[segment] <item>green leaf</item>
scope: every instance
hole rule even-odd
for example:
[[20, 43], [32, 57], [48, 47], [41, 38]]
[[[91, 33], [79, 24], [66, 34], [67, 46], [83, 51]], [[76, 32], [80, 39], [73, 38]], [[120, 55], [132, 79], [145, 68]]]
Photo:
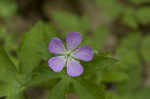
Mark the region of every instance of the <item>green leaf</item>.
[[49, 58], [53, 56], [52, 55], [49, 51], [48, 48], [50, 41], [53, 37], [60, 37], [64, 36], [56, 32], [55, 28], [50, 24], [48, 23], [40, 23], [41, 25], [41, 33], [43, 33], [44, 41], [44, 42], [39, 43], [40, 48], [41, 46], [40, 53], [40, 54], [43, 60], [48, 61]]
[[108, 36], [109, 30], [107, 26], [105, 25], [101, 25], [95, 29], [94, 33], [86, 37], [84, 37], [85, 39], [83, 42], [83, 44], [88, 45], [90, 45], [94, 50], [99, 51], [103, 49], [104, 48], [104, 44]]
[[103, 77], [102, 80], [102, 81], [107, 82], [119, 82], [124, 81], [128, 79], [128, 75], [126, 73], [120, 72], [107, 72], [103, 73], [103, 74], [102, 78]]
[[124, 24], [128, 25], [129, 26], [134, 29], [138, 28], [137, 20], [135, 12], [136, 11], [132, 8], [126, 8], [126, 10], [123, 17], [123, 20], [122, 20]]
[[[0, 81], [0, 90], [1, 88], [0, 93], [0, 97], [5, 96], [9, 96], [13, 94], [17, 94], [21, 92], [23, 89], [24, 91], [24, 88], [19, 82], [15, 81], [3, 82], [5, 81]], [[14, 90], [15, 90], [15, 91], [14, 92]]]
[[104, 87], [103, 89], [102, 85], [97, 86], [89, 83], [87, 82], [86, 81], [73, 79], [72, 81], [73, 87], [74, 92], [81, 98], [79, 99], [104, 99], [104, 92], [103, 94], [104, 91]]
[[150, 21], [150, 14], [148, 14], [150, 10], [150, 7], [141, 7], [143, 8], [139, 8], [136, 13], [136, 15], [138, 19], [139, 22], [143, 24], [148, 24]]
[[87, 69], [87, 72], [90, 71], [92, 72], [96, 70], [97, 72], [98, 70], [105, 71], [111, 71], [115, 68], [114, 65], [119, 61], [109, 56], [105, 56], [101, 55], [104, 53], [100, 53], [97, 55], [95, 55], [94, 59], [90, 62], [89, 63], [85, 63], [86, 65], [85, 69]]
[[[138, 33], [130, 33], [130, 34], [126, 36], [126, 37], [121, 40], [121, 42], [120, 46], [117, 50], [117, 55], [121, 62], [126, 65], [127, 64], [136, 64], [134, 63], [139, 64], [140, 64], [140, 61], [138, 55], [137, 57], [137, 53], [136, 50], [138, 41], [141, 40], [141, 35]], [[132, 59], [134, 60], [131, 60]]]
[[0, 13], [0, 17], [5, 18], [9, 18], [15, 15], [16, 11], [16, 7], [17, 8], [15, 1], [14, 3], [13, 0], [1, 0], [0, 3], [0, 10], [1, 8]]
[[143, 38], [141, 50], [142, 54], [147, 62], [150, 63], [150, 45], [149, 47], [150, 41], [150, 36], [147, 36]]
[[134, 96], [135, 97], [131, 99], [149, 99], [150, 97], [150, 93], [149, 95], [150, 89], [150, 88], [142, 88], [132, 96]]
[[107, 91], [106, 94], [106, 99], [123, 99], [121, 97], [114, 93], [110, 91]]
[[54, 12], [53, 15], [53, 17], [56, 21], [62, 30], [64, 30], [66, 33], [71, 32], [76, 32], [87, 33], [90, 27], [90, 25], [88, 21], [88, 18], [86, 17], [80, 17], [71, 13], [63, 12]]
[[5, 99], [25, 99], [24, 94], [25, 93], [17, 93], [19, 94], [14, 94], [6, 97]]
[[118, 67], [117, 64], [118, 62], [119, 61], [111, 57], [106, 54], [106, 55], [103, 53], [98, 53], [98, 55], [95, 55], [93, 60], [92, 61], [88, 63], [84, 63], [83, 66], [85, 66], [84, 69], [83, 77], [90, 82], [94, 83], [95, 84], [100, 84], [102, 81], [104, 75], [102, 74], [105, 73], [112, 72], [116, 72]]
[[40, 60], [42, 59], [43, 52], [46, 52], [46, 56], [48, 52], [48, 43], [47, 39], [48, 35], [47, 34], [48, 32], [51, 33], [51, 30], [50, 32], [47, 26], [47, 24], [43, 23], [39, 22], [41, 23], [36, 24], [29, 33], [24, 33], [24, 35], [22, 41], [22, 42], [19, 53], [20, 65], [21, 65], [20, 68], [20, 72], [26, 75], [26, 77], [30, 79], [31, 76], [34, 69], [40, 64]]
[[144, 88], [140, 87], [142, 88], [138, 88], [135, 92], [128, 94], [123, 95], [122, 98], [125, 99], [149, 99], [150, 97], [150, 93], [149, 95], [150, 88], [148, 87], [149, 88], [143, 87]]
[[96, 99], [95, 96], [94, 96], [87, 90], [90, 90], [79, 83], [79, 82], [74, 80], [73, 83], [75, 93], [81, 98], [79, 99]]
[[34, 75], [31, 82], [30, 82], [28, 86], [35, 86], [49, 81], [50, 80], [57, 79], [58, 78], [62, 78], [63, 75], [65, 75], [61, 72], [59, 72], [59, 73], [48, 70], [44, 70], [40, 71], [36, 73], [34, 73]]
[[55, 87], [54, 85], [54, 87], [50, 92], [48, 99], [66, 99], [67, 93], [67, 91], [69, 87], [69, 79], [65, 78], [63, 78], [59, 83], [58, 81], [58, 85], [57, 83]]
[[128, 74], [128, 79], [126, 81], [122, 82], [117, 85], [119, 91], [117, 91], [121, 94], [124, 94], [125, 95], [131, 92], [133, 92], [141, 85], [142, 79], [142, 67], [139, 57], [137, 53], [137, 45], [140, 43], [137, 43], [141, 40], [141, 36], [137, 33], [133, 33], [129, 35], [123, 39], [122, 40], [120, 43], [120, 46], [117, 51], [117, 55], [120, 60], [121, 65], [120, 63], [121, 71], [122, 71]]
[[[0, 92], [0, 96], [8, 96], [12, 94], [20, 92], [22, 90], [22, 86], [21, 85], [18, 81], [19, 80], [17, 71], [14, 65], [9, 58], [3, 47], [0, 45], [0, 90], [1, 88]], [[15, 88], [15, 92], [14, 90]]]
[[0, 24], [0, 39], [3, 39], [7, 37], [8, 35], [7, 36], [7, 31], [5, 27], [4, 26]]
[[12, 55], [12, 51], [13, 52], [17, 50], [17, 41], [19, 37], [16, 35], [15, 34], [15, 33], [8, 32], [5, 26], [1, 25], [0, 26], [0, 41], [4, 43], [4, 46], [9, 57], [15, 65], [17, 68], [18, 64], [18, 60], [17, 60], [15, 55]]
[[117, 17], [122, 13], [124, 8], [123, 7], [117, 0], [109, 0], [109, 2], [107, 2], [104, 0], [96, 0], [98, 5], [99, 5], [99, 7], [103, 10], [104, 14], [108, 17], [112, 17], [113, 18]]
[[10, 59], [9, 58], [3, 47], [0, 45], [0, 80], [6, 81], [15, 80], [16, 80], [17, 71], [14, 65]]
[[0, 81], [0, 90], [1, 88], [0, 93], [0, 97], [8, 96], [9, 94], [10, 93], [11, 93], [12, 86], [11, 88], [10, 84], [6, 83], [8, 82]]

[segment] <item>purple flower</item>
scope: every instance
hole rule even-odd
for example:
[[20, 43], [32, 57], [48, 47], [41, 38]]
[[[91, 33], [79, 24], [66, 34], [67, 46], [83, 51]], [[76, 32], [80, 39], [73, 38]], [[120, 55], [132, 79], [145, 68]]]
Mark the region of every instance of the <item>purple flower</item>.
[[71, 76], [73, 77], [76, 76], [80, 76], [83, 72], [83, 68], [79, 61], [76, 60], [88, 61], [92, 60], [93, 56], [93, 52], [92, 48], [91, 48], [88, 46], [83, 46], [79, 48], [77, 48], [82, 40], [82, 37], [80, 33], [78, 32], [72, 32], [68, 34], [66, 38], [66, 49], [63, 43], [60, 39], [56, 37], [51, 40], [49, 46], [49, 50], [50, 52], [55, 54], [59, 54], [59, 56], [53, 57], [48, 61], [49, 66], [52, 70], [56, 72], [60, 72], [66, 65], [67, 69], [67, 73]]

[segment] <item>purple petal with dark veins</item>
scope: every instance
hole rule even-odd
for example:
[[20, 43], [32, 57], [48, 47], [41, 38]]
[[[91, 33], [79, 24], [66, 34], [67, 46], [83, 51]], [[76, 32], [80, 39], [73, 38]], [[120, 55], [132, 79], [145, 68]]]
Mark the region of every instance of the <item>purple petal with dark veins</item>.
[[72, 57], [73, 57], [80, 60], [87, 61], [88, 61], [92, 60], [94, 53], [93, 55], [93, 51], [91, 47], [87, 46], [82, 46], [82, 47], [76, 50], [72, 53]]
[[63, 43], [59, 38], [56, 37], [54, 38], [50, 41], [49, 47], [49, 51], [52, 53], [57, 54], [61, 54], [65, 52], [66, 51]]
[[78, 32], [71, 32], [67, 35], [66, 40], [67, 44], [67, 48], [70, 50], [72, 50], [78, 47], [78, 46], [82, 40], [82, 37], [80, 33]]
[[70, 76], [75, 77], [76, 76], [80, 76], [83, 72], [84, 71], [82, 65], [77, 61], [71, 58], [69, 60], [68, 58], [67, 65], [67, 72]]
[[65, 56], [55, 56], [57, 57], [52, 57], [48, 62], [49, 67], [54, 71], [57, 72], [59, 72], [63, 69], [66, 62]]

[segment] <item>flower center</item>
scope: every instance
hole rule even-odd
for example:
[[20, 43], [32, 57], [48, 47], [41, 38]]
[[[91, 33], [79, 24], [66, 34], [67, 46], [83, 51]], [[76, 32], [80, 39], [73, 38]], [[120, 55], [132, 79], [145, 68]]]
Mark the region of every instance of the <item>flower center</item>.
[[71, 57], [72, 51], [67, 51], [65, 54], [65, 55], [67, 58]]
[[67, 63], [68, 62], [71, 57], [72, 59], [72, 54], [71, 56], [72, 52], [73, 51], [68, 51], [64, 54], [66, 59], [66, 65]]

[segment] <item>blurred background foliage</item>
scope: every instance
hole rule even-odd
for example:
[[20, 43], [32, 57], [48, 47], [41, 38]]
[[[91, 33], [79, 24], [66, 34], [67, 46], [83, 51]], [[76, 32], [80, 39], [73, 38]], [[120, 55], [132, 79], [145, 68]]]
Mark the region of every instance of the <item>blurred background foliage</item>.
[[[0, 96], [3, 99], [67, 99], [90, 99], [150, 99], [150, 44], [150, 0], [0, 0]], [[83, 63], [85, 70], [84, 74], [80, 77], [74, 78], [74, 79], [67, 76], [64, 71], [59, 73], [56, 73], [50, 70], [47, 63], [48, 59], [53, 56], [47, 49], [49, 41], [53, 37], [58, 36], [65, 40], [65, 35], [69, 32], [81, 32], [83, 36], [83, 45], [90, 45], [94, 49], [95, 55], [94, 59], [88, 63]]]

